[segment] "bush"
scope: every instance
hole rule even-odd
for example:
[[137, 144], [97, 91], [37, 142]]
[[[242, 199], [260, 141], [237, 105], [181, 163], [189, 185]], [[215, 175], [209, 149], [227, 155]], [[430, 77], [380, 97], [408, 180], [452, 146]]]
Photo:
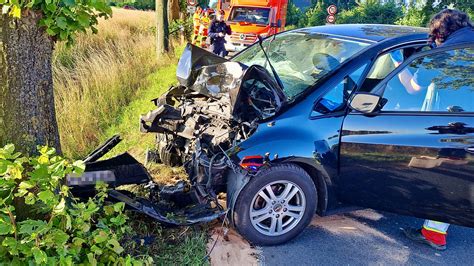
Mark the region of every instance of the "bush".
[[303, 12], [290, 0], [288, 3], [287, 11], [286, 24], [288, 26], [298, 25], [298, 23], [303, 14]]
[[338, 14], [336, 23], [340, 24], [355, 23], [378, 24], [393, 24], [401, 18], [403, 14], [401, 7], [395, 4], [395, 2], [389, 2], [383, 4], [376, 0], [368, 0], [361, 3], [359, 2], [358, 6], [352, 9], [348, 10], [344, 10]]
[[110, 205], [103, 204], [107, 196], [105, 185], [99, 185], [97, 195], [85, 202], [81, 202], [71, 196], [68, 186], [64, 185], [65, 175], [70, 174], [81, 174], [85, 167], [83, 162], [79, 161], [71, 163], [56, 155], [54, 149], [46, 147], [38, 147], [39, 156], [32, 158], [23, 157], [20, 153], [15, 153], [15, 147], [10, 144], [0, 149], [0, 263], [10, 263], [15, 265], [36, 264], [61, 265], [111, 263], [127, 264], [138, 263], [134, 258], [123, 254], [124, 250], [119, 241], [130, 228], [126, 225], [127, 217], [123, 212], [124, 208], [123, 202]]
[[423, 13], [423, 9], [417, 7], [413, 5], [407, 8], [403, 6], [403, 10], [404, 16], [396, 21], [395, 23], [399, 25], [416, 26], [422, 27], [427, 26], [425, 22], [429, 19], [427, 14]]
[[327, 11], [323, 8], [322, 4], [318, 4], [312, 8], [309, 8], [304, 14], [301, 18], [297, 25], [300, 27], [306, 27], [324, 25], [326, 24]]

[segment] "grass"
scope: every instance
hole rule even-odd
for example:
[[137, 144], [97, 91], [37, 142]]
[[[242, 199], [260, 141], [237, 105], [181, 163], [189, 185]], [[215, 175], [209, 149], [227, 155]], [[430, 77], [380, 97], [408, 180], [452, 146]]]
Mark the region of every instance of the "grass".
[[[81, 158], [105, 140], [115, 134], [121, 134], [123, 141], [106, 156], [110, 157], [128, 151], [142, 163], [146, 149], [154, 146], [154, 134], [143, 134], [139, 132], [139, 116], [155, 108], [151, 100], [158, 97], [177, 81], [175, 77], [177, 58], [174, 54], [157, 59], [155, 52], [155, 36], [154, 32], [155, 16], [153, 12], [114, 9], [113, 19], [99, 22], [97, 35], [85, 34], [78, 36], [77, 41], [73, 46], [67, 47], [61, 43], [56, 46], [53, 61], [55, 96], [57, 116], [64, 155], [71, 158]], [[142, 244], [131, 239], [124, 239], [124, 246], [129, 253], [138, 257], [145, 255], [153, 256], [155, 265], [198, 265], [205, 264], [207, 233], [202, 227], [186, 227], [171, 229], [163, 229], [159, 223], [143, 215], [131, 213], [130, 224], [134, 231], [134, 237], [154, 236], [154, 242], [147, 244]], [[149, 166], [149, 171], [158, 183], [165, 183], [184, 176], [182, 168], [171, 168], [156, 164]], [[178, 47], [175, 54], [181, 54], [183, 47]]]
[[172, 63], [176, 58], [165, 56], [157, 60], [155, 49], [155, 17], [153, 12], [136, 11], [117, 9], [113, 9], [113, 16], [110, 20], [100, 21], [98, 26], [99, 34], [83, 34], [79, 35], [75, 44], [71, 48], [62, 43], [58, 43], [55, 50], [53, 61], [53, 74], [58, 125], [64, 154], [68, 157], [81, 158], [98, 145], [106, 137], [105, 129], [116, 122], [117, 114], [135, 98], [141, 89], [150, 85], [150, 81], [147, 77], [161, 67]]

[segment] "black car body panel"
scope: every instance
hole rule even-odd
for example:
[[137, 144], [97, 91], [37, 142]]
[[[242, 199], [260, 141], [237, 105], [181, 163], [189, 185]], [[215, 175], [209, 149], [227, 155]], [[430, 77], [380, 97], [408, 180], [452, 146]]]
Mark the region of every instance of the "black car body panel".
[[[180, 61], [177, 74], [180, 85], [172, 88], [164, 95], [154, 101], [158, 108], [141, 118], [141, 131], [157, 133], [157, 149], [163, 163], [184, 165], [195, 192], [195, 198], [202, 203], [221, 192], [227, 192], [227, 206], [232, 219], [239, 194], [252, 178], [258, 178], [259, 168], [246, 169], [242, 164], [249, 158], [260, 158], [263, 162], [258, 166], [265, 168], [276, 164], [289, 163], [298, 165], [310, 175], [316, 185], [318, 200], [317, 212], [322, 215], [344, 203], [474, 227], [474, 113], [453, 105], [449, 112], [383, 112], [361, 113], [350, 109], [350, 98], [360, 92], [370, 92], [382, 98], [388, 80], [394, 77], [403, 68], [420, 57], [440, 50], [429, 50], [426, 29], [420, 28], [380, 25], [341, 25], [299, 29], [289, 32], [330, 36], [336, 39], [371, 44], [347, 58], [295, 97], [285, 99], [285, 90], [277, 85], [271, 73], [263, 66], [225, 60], [189, 45]], [[373, 67], [379, 58], [402, 49], [405, 63], [378, 77], [370, 76]], [[339, 105], [324, 96], [340, 86], [344, 89]], [[148, 205], [131, 204], [144, 211]], [[160, 213], [150, 212], [151, 217], [161, 217]], [[387, 102], [380, 100], [380, 109]], [[220, 215], [219, 210], [208, 217]], [[462, 47], [474, 47], [473, 43]]]

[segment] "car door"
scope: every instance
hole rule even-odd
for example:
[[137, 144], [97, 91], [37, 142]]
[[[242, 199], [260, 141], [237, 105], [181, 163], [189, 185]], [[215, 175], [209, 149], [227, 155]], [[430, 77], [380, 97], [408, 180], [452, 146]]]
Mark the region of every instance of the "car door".
[[434, 49], [412, 57], [374, 88], [372, 92], [383, 97], [383, 107], [375, 113], [364, 114], [351, 110], [344, 119], [341, 137], [340, 154], [339, 197], [345, 201], [362, 206], [474, 227], [474, 44]]

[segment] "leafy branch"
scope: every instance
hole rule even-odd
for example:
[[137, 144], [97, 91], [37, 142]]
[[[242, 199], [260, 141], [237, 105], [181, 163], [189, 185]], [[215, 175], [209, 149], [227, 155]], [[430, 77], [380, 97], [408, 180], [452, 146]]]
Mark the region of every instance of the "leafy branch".
[[39, 26], [45, 27], [47, 33], [56, 40], [61, 40], [70, 43], [74, 42], [74, 37], [77, 32], [86, 32], [87, 29], [91, 29], [93, 33], [97, 33], [98, 18], [108, 18], [112, 15], [112, 11], [105, 0], [81, 0], [77, 1], [73, 0], [0, 0], [0, 6], [2, 14], [10, 16], [14, 18], [20, 19], [24, 16], [28, 16], [32, 12], [40, 14]]

